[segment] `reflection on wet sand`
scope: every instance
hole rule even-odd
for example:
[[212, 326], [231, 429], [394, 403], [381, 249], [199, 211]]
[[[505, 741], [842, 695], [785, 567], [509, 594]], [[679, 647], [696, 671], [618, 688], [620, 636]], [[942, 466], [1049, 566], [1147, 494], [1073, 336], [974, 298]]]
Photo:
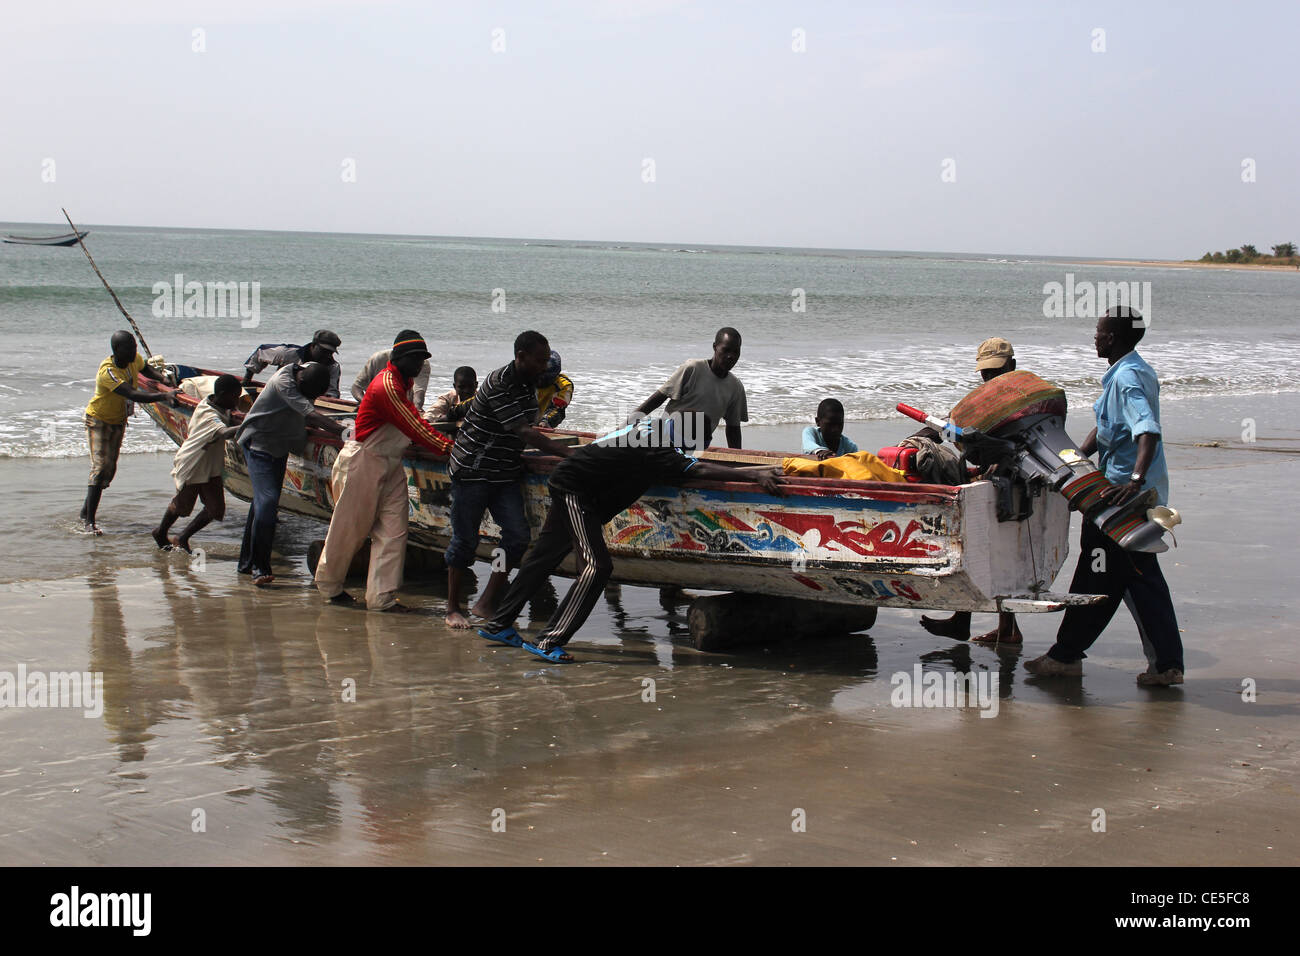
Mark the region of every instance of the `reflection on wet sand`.
[[[12, 807], [2, 838], [37, 827], [59, 832], [65, 842], [20, 862], [517, 862], [928, 862], [961, 860], [960, 843], [996, 860], [1010, 844], [971, 836], [1004, 825], [1044, 860], [1057, 859], [1038, 810], [1066, 829], [1080, 807], [1110, 800], [1113, 823], [1143, 808], [1147, 791], [1134, 790], [1133, 765], [1156, 773], [1140, 783], [1209, 798], [1224, 793], [1250, 795], [1253, 818], [1281, 798], [1228, 764], [1209, 774], [1192, 747], [1221, 730], [1272, 748], [1271, 738], [1254, 730], [1257, 711], [1216, 692], [1203, 708], [1191, 694], [1138, 702], [1127, 672], [1094, 668], [1087, 681], [1025, 681], [1020, 650], [918, 640], [910, 616], [883, 614], [871, 634], [758, 645], [725, 655], [696, 653], [684, 639], [689, 594], [612, 586], [576, 645], [582, 663], [561, 668], [442, 626], [437, 582], [411, 589], [411, 602], [427, 612], [399, 617], [324, 606], [305, 578], [289, 574], [270, 591], [254, 591], [234, 575], [229, 561], [209, 559], [205, 567], [163, 560], [143, 569], [96, 570], [83, 580], [16, 593], [16, 629], [62, 624], [68, 645], [50, 644], [51, 661], [104, 672], [104, 721], [63, 718], [58, 760], [42, 754], [46, 715], [24, 714], [9, 725], [17, 766], [6, 774]], [[996, 720], [980, 720], [974, 710], [901, 710], [890, 706], [890, 675], [919, 665], [927, 671], [998, 674], [1001, 707]], [[790, 807], [806, 807], [813, 825], [802, 840], [789, 841]], [[1270, 696], [1268, 715], [1295, 717], [1295, 702]], [[529, 611], [533, 628], [549, 617], [553, 590]], [[918, 831], [944, 833], [948, 843], [912, 846]], [[75, 636], [83, 607], [91, 641]], [[190, 826], [202, 809], [207, 829]]]

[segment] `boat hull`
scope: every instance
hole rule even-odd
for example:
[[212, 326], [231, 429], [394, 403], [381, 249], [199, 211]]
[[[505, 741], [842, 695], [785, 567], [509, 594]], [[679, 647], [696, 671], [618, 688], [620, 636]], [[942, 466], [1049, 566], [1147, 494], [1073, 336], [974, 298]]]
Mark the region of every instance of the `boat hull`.
[[[787, 478], [785, 497], [769, 496], [750, 483], [712, 482], [656, 486], [604, 528], [617, 583], [755, 593], [843, 604], [993, 612], [1013, 602], [1018, 611], [1055, 610], [1086, 597], [1045, 593], [1068, 554], [1069, 507], [1059, 495], [1034, 498], [1032, 515], [1022, 521], [997, 521], [994, 487], [986, 481], [956, 487], [807, 478]], [[410, 506], [409, 544], [419, 548], [443, 551], [449, 542], [451, 482], [444, 462], [415, 449], [405, 460]], [[280, 509], [328, 523], [334, 502], [329, 478], [342, 443], [313, 431], [302, 455], [289, 456]], [[526, 454], [525, 510], [534, 535], [541, 528], [550, 500], [546, 480], [558, 459]], [[143, 406], [178, 445], [185, 436], [194, 399], [176, 391], [172, 401]], [[252, 492], [242, 454], [232, 441], [226, 447], [225, 487], [239, 498], [250, 501]], [[500, 541], [500, 528], [485, 515], [477, 557], [490, 561]], [[781, 458], [773, 453], [747, 452], [748, 460]], [[559, 571], [573, 575], [572, 556]], [[560, 435], [581, 440], [581, 433], [556, 432]]]
[[33, 245], [63, 247], [74, 245], [82, 238], [89, 234], [86, 230], [78, 233], [72, 233], [49, 237], [27, 237], [10, 235], [3, 237], [3, 243]]

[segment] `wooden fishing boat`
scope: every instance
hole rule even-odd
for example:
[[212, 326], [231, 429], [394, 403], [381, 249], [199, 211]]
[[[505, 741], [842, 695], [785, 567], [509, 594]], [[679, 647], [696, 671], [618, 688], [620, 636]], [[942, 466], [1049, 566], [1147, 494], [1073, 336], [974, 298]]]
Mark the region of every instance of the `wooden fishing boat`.
[[75, 244], [82, 238], [89, 234], [87, 230], [77, 232], [45, 237], [35, 237], [8, 235], [3, 237], [3, 242], [17, 244], [51, 246], [70, 246]]
[[[1050, 493], [1033, 498], [1025, 518], [1000, 521], [994, 484], [984, 481], [954, 486], [788, 477], [783, 498], [768, 495], [749, 483], [701, 481], [656, 487], [605, 527], [615, 582], [767, 595], [866, 608], [883, 606], [964, 611], [1042, 612], [1097, 600], [1093, 595], [1053, 594], [1048, 589], [1067, 556], [1069, 517], [1066, 499]], [[410, 545], [442, 551], [450, 540], [450, 483], [445, 462], [415, 447], [405, 460], [410, 500]], [[337, 438], [312, 430], [303, 455], [289, 457], [280, 508], [287, 512], [328, 522], [334, 505], [329, 476], [342, 444]], [[183, 442], [196, 400], [184, 392], [141, 379], [141, 386], [168, 391], [170, 400], [142, 406], [175, 443]], [[536, 534], [548, 506], [547, 476], [559, 459], [527, 453], [526, 511]], [[225, 486], [240, 499], [251, 499], [251, 487], [241, 452], [232, 441], [226, 448]], [[780, 463], [781, 453], [710, 448], [703, 456], [712, 460], [747, 464]], [[499, 540], [499, 528], [485, 515], [479, 558], [490, 560]], [[321, 399], [317, 409], [331, 416], [350, 417], [356, 406], [345, 400]], [[595, 435], [557, 429], [555, 439], [579, 445]], [[560, 571], [573, 574], [571, 560]]]

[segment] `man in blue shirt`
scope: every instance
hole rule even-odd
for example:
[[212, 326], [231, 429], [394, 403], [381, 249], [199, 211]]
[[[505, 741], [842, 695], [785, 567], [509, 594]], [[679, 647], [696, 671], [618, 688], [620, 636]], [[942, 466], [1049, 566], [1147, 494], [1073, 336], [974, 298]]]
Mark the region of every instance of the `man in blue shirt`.
[[[1084, 654], [1106, 628], [1122, 599], [1133, 614], [1150, 667], [1136, 678], [1142, 686], [1165, 686], [1183, 683], [1183, 649], [1170, 593], [1154, 553], [1124, 551], [1090, 521], [1084, 521], [1078, 563], [1069, 591], [1107, 595], [1101, 604], [1066, 609], [1054, 646], [1043, 656], [1025, 663], [1026, 669], [1041, 676], [1081, 676]], [[1094, 406], [1098, 424], [1079, 447], [1081, 454], [1098, 453], [1099, 466], [1112, 485], [1101, 494], [1111, 504], [1120, 505], [1155, 487], [1161, 504], [1167, 504], [1168, 484], [1159, 417], [1159, 386], [1155, 373], [1134, 349], [1145, 333], [1145, 322], [1137, 311], [1126, 306], [1112, 307], [1098, 322], [1095, 339], [1098, 356], [1108, 360], [1110, 368], [1102, 379], [1103, 393]]]

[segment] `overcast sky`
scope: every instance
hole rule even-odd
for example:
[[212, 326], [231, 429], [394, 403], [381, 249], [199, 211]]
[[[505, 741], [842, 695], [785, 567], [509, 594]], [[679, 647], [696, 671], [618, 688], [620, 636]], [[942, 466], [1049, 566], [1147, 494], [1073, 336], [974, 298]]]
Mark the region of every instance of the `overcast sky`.
[[[341, 0], [132, 0], [125, 12], [102, 0], [6, 4], [0, 47], [6, 78], [0, 89], [0, 220], [56, 222], [61, 204], [85, 223], [1136, 257], [1186, 258], [1240, 244], [1300, 240], [1297, 63], [1300, 3], [1099, 3], [897, 3], [714, 3], [667, 0], [508, 3], [348, 2]], [[1242, 182], [1246, 160], [1253, 161], [1255, 182]]]

